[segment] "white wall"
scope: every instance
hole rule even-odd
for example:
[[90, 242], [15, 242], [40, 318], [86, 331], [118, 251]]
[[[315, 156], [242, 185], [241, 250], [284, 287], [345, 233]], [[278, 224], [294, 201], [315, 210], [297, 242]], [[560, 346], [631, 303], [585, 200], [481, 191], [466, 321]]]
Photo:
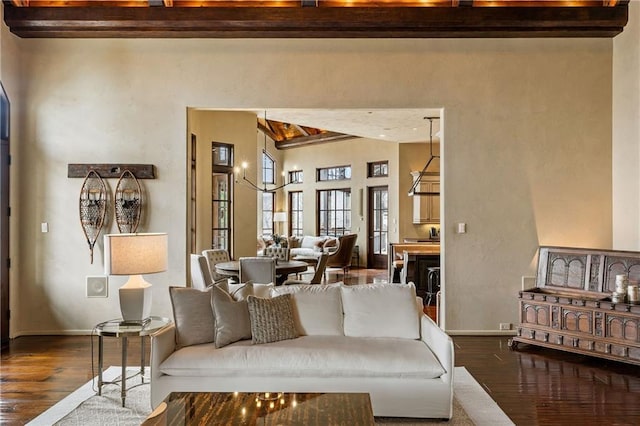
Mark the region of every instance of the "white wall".
[[[147, 231], [168, 231], [171, 249], [168, 272], [148, 277], [154, 285], [154, 314], [171, 316], [167, 285], [184, 285], [185, 268], [186, 144], [186, 107], [241, 108], [359, 108], [444, 107], [446, 140], [443, 144], [445, 271], [447, 299], [446, 321], [448, 330], [496, 330], [499, 322], [517, 322], [516, 298], [521, 276], [533, 273], [532, 262], [539, 244], [611, 247], [611, 86], [612, 40], [603, 39], [475, 40], [47, 40], [19, 39], [22, 78], [29, 83], [20, 100], [28, 107], [19, 121], [19, 149], [14, 175], [19, 181], [19, 198], [14, 206], [20, 222], [12, 237], [21, 241], [15, 256], [21, 271], [12, 281], [12, 294], [16, 303], [12, 325], [12, 335], [90, 330], [95, 323], [118, 316], [117, 289], [125, 279], [112, 278], [109, 299], [85, 299], [85, 276], [102, 274], [101, 245], [96, 250], [97, 261], [91, 266], [76, 212], [81, 180], [65, 177], [68, 162], [115, 162], [152, 163], [158, 168], [158, 179], [143, 182], [151, 197]], [[455, 222], [467, 222], [468, 234], [453, 234]], [[39, 233], [42, 221], [50, 222], [50, 233]]]
[[612, 136], [613, 146], [613, 247], [622, 250], [640, 250], [640, 56], [640, 2], [629, 2], [629, 22], [622, 34], [614, 38], [613, 47], [614, 54], [613, 67], [613, 132]]

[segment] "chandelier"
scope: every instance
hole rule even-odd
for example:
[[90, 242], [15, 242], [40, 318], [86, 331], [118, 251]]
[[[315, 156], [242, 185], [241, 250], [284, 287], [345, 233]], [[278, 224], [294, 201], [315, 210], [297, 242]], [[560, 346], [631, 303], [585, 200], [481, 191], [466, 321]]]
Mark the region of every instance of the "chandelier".
[[440, 155], [433, 155], [433, 120], [439, 119], [439, 117], [425, 117], [423, 118], [429, 120], [429, 143], [430, 157], [428, 161], [414, 182], [408, 193], [409, 196], [424, 195], [440, 195], [440, 192], [419, 191], [418, 187], [421, 182], [421, 178], [426, 173], [427, 169], [433, 160], [436, 159], [440, 160]]
[[[251, 188], [259, 192], [272, 193], [277, 191], [295, 182], [291, 180], [287, 181], [285, 170], [282, 171], [282, 179], [283, 183], [281, 185], [268, 187], [267, 183], [263, 182], [262, 186], [259, 186], [246, 177], [246, 171], [248, 167], [248, 164], [245, 160], [242, 164], [242, 181], [246, 183]], [[267, 114], [265, 109], [264, 114], [264, 120], [265, 122], [263, 131], [264, 137], [264, 141], [263, 154], [267, 155], [267, 129], [269, 128], [269, 124], [267, 120]], [[238, 177], [240, 171], [238, 167], [234, 168], [235, 174], [235, 182], [239, 184]], [[274, 183], [275, 181], [275, 169], [274, 171]]]

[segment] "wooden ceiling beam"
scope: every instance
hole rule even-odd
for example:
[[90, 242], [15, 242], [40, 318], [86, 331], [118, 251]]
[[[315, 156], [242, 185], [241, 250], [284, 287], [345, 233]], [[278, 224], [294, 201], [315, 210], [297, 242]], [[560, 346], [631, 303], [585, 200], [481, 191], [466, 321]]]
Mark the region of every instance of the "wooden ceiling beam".
[[343, 8], [309, 7], [219, 7], [186, 8], [172, 7], [24, 7], [5, 6], [4, 18], [12, 33], [22, 37], [73, 38], [279, 38], [461, 38], [512, 37], [613, 37], [622, 31], [628, 20], [628, 4], [620, 2], [616, 7], [387, 7], [347, 7]]
[[275, 143], [275, 147], [278, 149], [287, 149], [310, 145], [325, 143], [357, 138], [356, 136], [333, 132], [326, 132], [308, 136], [302, 136]]

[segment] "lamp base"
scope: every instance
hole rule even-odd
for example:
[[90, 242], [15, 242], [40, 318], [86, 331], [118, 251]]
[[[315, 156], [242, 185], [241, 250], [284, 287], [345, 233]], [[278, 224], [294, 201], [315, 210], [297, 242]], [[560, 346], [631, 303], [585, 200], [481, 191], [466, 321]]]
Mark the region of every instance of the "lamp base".
[[125, 323], [132, 323], [141, 324], [143, 320], [149, 317], [151, 309], [152, 290], [150, 285], [143, 287], [136, 287], [132, 288], [125, 285], [119, 289], [120, 308], [122, 317]]

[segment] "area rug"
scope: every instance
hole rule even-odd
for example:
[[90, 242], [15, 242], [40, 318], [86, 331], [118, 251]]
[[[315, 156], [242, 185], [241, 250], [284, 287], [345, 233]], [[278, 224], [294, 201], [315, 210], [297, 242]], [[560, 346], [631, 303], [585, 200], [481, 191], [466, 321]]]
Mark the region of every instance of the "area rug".
[[[125, 408], [121, 406], [120, 385], [105, 385], [101, 397], [96, 394], [97, 379], [90, 381], [27, 424], [27, 426], [43, 426], [58, 425], [62, 426], [111, 425], [124, 426], [141, 424], [151, 411], [149, 403], [149, 383], [141, 384], [140, 377], [135, 375], [140, 369], [136, 367], [132, 367], [126, 371], [134, 377], [126, 381], [128, 386], [137, 385], [127, 392]], [[456, 367], [454, 375], [454, 409], [453, 418], [448, 422], [414, 419], [376, 418], [376, 424], [389, 426], [400, 425], [404, 426], [417, 425], [453, 425], [457, 426], [478, 425], [514, 425], [511, 421], [464, 367]], [[115, 381], [119, 376], [122, 368], [113, 366], [104, 371], [104, 381]]]

